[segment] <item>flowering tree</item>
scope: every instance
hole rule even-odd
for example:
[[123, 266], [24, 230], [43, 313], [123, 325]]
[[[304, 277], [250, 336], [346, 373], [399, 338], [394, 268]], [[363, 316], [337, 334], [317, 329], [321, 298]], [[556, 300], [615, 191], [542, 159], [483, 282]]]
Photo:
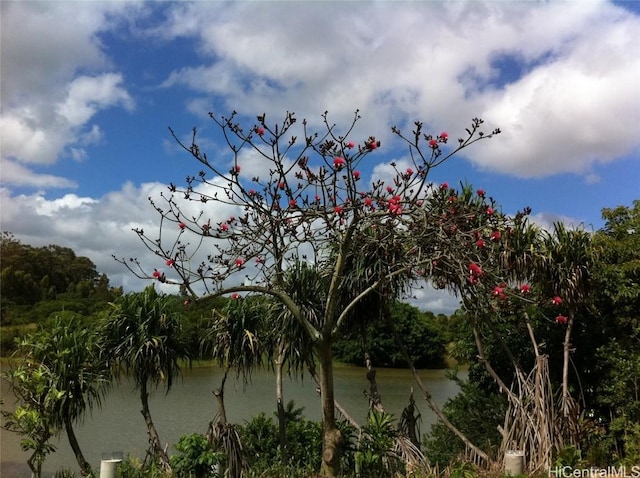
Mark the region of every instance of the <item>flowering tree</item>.
[[[351, 124], [341, 133], [323, 114], [323, 127], [313, 132], [306, 121], [298, 123], [294, 114], [288, 112], [280, 123], [269, 124], [263, 114], [249, 127], [242, 127], [235, 113], [228, 117], [209, 116], [223, 133], [230, 153], [230, 162], [209, 159], [197, 144], [195, 130], [190, 144], [175, 140], [203, 166], [199, 174], [187, 177], [185, 188], [170, 184], [169, 193], [151, 200], [161, 219], [159, 236], [153, 238], [140, 229], [135, 230], [145, 245], [163, 260], [164, 266], [151, 269], [134, 259], [122, 261], [138, 276], [177, 286], [193, 298], [247, 293], [268, 295], [280, 302], [305, 332], [318, 357], [323, 429], [322, 474], [335, 477], [339, 470], [341, 436], [336, 426], [331, 345], [337, 334], [353, 318], [358, 306], [369, 297], [398, 295], [425, 280], [463, 293], [482, 279], [483, 261], [495, 260], [491, 254], [481, 254], [471, 246], [481, 239], [491, 244], [495, 230], [505, 230], [510, 219], [498, 212], [492, 199], [465, 186], [460, 192], [446, 184], [434, 186], [428, 179], [430, 172], [469, 145], [499, 134], [499, 130], [483, 133], [481, 119], [474, 119], [465, 136], [450, 148], [448, 133], [428, 134], [417, 121], [409, 135], [394, 127], [391, 131], [405, 144], [411, 167], [401, 169], [391, 162], [395, 174], [391, 182], [376, 181], [365, 185], [360, 170], [363, 161], [382, 146], [373, 135], [356, 144], [350, 137], [359, 118], [357, 111]], [[288, 268], [300, 261], [312, 264], [326, 277], [327, 286], [321, 314], [306, 314], [285, 281]], [[257, 158], [261, 160], [260, 170], [247, 173], [245, 166]], [[213, 219], [222, 209], [232, 212], [225, 220]]]

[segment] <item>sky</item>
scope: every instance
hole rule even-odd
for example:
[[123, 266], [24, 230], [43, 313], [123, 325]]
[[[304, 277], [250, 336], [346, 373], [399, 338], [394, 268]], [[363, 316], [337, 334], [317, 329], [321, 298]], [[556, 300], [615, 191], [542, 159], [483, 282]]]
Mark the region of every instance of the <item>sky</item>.
[[[640, 195], [640, 1], [470, 1], [246, 2], [4, 1], [0, 1], [1, 24], [0, 81], [0, 226], [27, 245], [61, 245], [91, 259], [113, 284], [129, 291], [144, 287], [111, 255], [153, 261], [131, 228], [157, 229], [159, 218], [147, 200], [199, 171], [198, 165], [172, 140], [168, 126], [184, 139], [197, 127], [209, 156], [225, 161], [222, 141], [207, 113], [228, 114], [235, 110], [251, 124], [258, 113], [279, 121], [288, 110], [317, 127], [325, 110], [334, 124], [347, 126], [357, 108], [362, 118], [355, 133], [363, 140], [371, 134], [383, 142], [368, 170], [361, 171], [366, 181], [406, 154], [390, 132], [391, 126], [424, 122], [425, 130], [460, 137], [475, 116], [484, 119], [488, 130], [499, 127], [503, 134], [478, 144], [432, 173], [433, 182], [464, 183], [486, 190], [508, 214], [531, 206], [533, 220], [545, 226], [557, 221], [592, 230], [602, 228], [601, 209], [629, 205]], [[456, 299], [428, 290], [417, 292], [416, 304], [435, 312], [452, 312]]]

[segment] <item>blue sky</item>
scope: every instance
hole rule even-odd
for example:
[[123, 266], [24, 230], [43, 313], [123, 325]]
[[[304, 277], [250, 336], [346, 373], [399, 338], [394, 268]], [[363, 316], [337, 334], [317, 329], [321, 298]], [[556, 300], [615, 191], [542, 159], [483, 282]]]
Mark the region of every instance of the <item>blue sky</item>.
[[[487, 190], [508, 213], [530, 205], [535, 220], [544, 225], [556, 220], [598, 229], [601, 208], [629, 204], [640, 197], [640, 2], [597, 1], [549, 2], [222, 2], [2, 2], [0, 216], [2, 230], [10, 231], [27, 244], [61, 244], [91, 258], [117, 284], [133, 290], [141, 287], [110, 256], [146, 255], [130, 228], [158, 224], [146, 197], [159, 194], [170, 180], [178, 183], [200, 169], [171, 141], [168, 126], [186, 138], [194, 126], [200, 128], [211, 158], [222, 146], [206, 113], [226, 114], [235, 109], [250, 119], [263, 112], [275, 120], [289, 110], [317, 125], [325, 109], [336, 124], [347, 124], [356, 108], [363, 116], [355, 140], [374, 135], [384, 141], [374, 159], [381, 164], [401, 160], [405, 153], [391, 137], [389, 127], [420, 120], [433, 132], [447, 131], [456, 139], [474, 116], [484, 118], [489, 129], [500, 126], [504, 133], [433, 172], [433, 182], [469, 183]], [[451, 302], [426, 294], [421, 304], [431, 309], [449, 310]]]

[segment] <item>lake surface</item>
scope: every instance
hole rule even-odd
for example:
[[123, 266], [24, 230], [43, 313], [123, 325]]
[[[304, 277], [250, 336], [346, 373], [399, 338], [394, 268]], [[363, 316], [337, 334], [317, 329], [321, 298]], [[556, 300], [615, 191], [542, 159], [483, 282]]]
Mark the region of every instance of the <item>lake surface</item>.
[[[144, 458], [148, 442], [145, 425], [140, 410], [139, 394], [128, 381], [110, 390], [100, 409], [87, 416], [83, 424], [76, 425], [76, 433], [86, 459], [99, 471], [102, 454], [118, 451], [128, 455]], [[176, 453], [172, 447], [182, 434], [205, 433], [215, 411], [215, 400], [211, 391], [218, 386], [222, 374], [216, 366], [201, 366], [185, 370], [182, 378], [177, 380], [168, 395], [161, 390], [154, 391], [150, 398], [151, 414], [163, 443], [169, 443], [169, 454]], [[230, 376], [225, 387], [225, 402], [229, 422], [241, 423], [262, 411], [271, 416], [275, 408], [275, 380], [272, 372], [260, 370], [253, 373], [250, 383], [246, 385]], [[386, 410], [398, 417], [406, 405], [412, 387], [416, 390], [414, 396], [422, 417], [421, 432], [427, 433], [436, 419], [416, 387], [409, 370], [389, 369], [378, 369], [377, 377], [378, 387]], [[369, 389], [365, 368], [335, 364], [335, 398], [358, 423], [362, 424], [367, 416], [368, 402], [362, 391]], [[26, 464], [28, 454], [20, 450], [19, 435], [0, 429], [0, 476], [7, 478], [30, 478], [30, 471]], [[284, 388], [285, 402], [293, 399], [297, 407], [304, 407], [304, 415], [311, 420], [319, 420], [322, 415], [315, 382], [306, 374], [303, 381], [285, 380]], [[459, 387], [446, 377], [444, 370], [426, 370], [420, 372], [423, 381], [439, 404], [456, 395]], [[46, 458], [43, 476], [50, 477], [55, 470], [65, 467], [79, 474], [78, 467], [65, 435], [52, 441], [58, 450]], [[2, 380], [1, 392], [3, 410], [9, 408], [15, 400]], [[461, 372], [462, 378], [466, 378], [466, 372]]]

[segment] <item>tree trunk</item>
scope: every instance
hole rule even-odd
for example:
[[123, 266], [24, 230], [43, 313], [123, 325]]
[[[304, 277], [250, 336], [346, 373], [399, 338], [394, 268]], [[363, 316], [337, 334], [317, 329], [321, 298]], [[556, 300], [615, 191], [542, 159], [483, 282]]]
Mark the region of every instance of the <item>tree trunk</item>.
[[93, 473], [90, 465], [85, 459], [81, 450], [74, 431], [70, 417], [65, 417], [64, 422], [65, 428], [67, 435], [69, 443], [73, 451], [81, 471], [82, 476], [91, 476]]
[[571, 399], [568, 388], [568, 380], [570, 356], [571, 336], [572, 328], [574, 320], [574, 315], [573, 311], [570, 311], [563, 344], [563, 360], [562, 383], [562, 390], [561, 407], [562, 413], [565, 418], [568, 418], [571, 406]]
[[147, 427], [151, 448], [156, 458], [163, 469], [170, 470], [170, 466], [167, 454], [161, 445], [160, 439], [151, 417], [148, 401], [148, 397], [149, 395], [147, 389], [146, 382], [143, 382], [140, 387], [140, 395], [142, 404], [142, 408], [141, 412], [144, 418]]
[[286, 419], [283, 401], [283, 371], [284, 357], [283, 344], [279, 344], [278, 356], [275, 362], [276, 380], [277, 415], [278, 421], [279, 435], [280, 451], [282, 459], [285, 460], [287, 454]]
[[334, 396], [332, 353], [330, 341], [325, 340], [318, 345], [318, 357], [320, 365], [320, 388], [322, 408], [323, 442], [323, 447], [321, 471], [321, 476], [333, 478], [337, 476], [340, 472], [340, 464], [342, 439], [340, 431], [336, 427]]

